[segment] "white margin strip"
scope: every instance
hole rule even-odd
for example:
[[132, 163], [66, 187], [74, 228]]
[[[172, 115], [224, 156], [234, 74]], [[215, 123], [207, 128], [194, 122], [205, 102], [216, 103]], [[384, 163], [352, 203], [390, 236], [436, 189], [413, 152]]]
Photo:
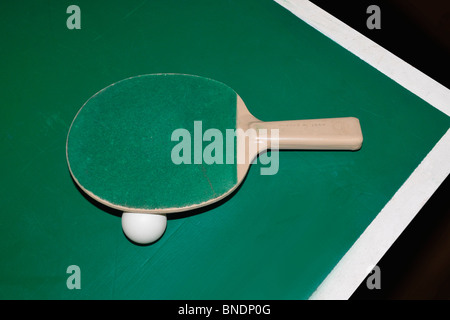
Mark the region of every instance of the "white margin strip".
[[[445, 134], [367, 228], [312, 295], [309, 299], [318, 300], [347, 299], [351, 296], [361, 283], [440, 185], [450, 173], [450, 130]], [[307, 0], [274, 0], [308, 24], [383, 73], [442, 112], [450, 116], [450, 90], [440, 84], [426, 75], [318, 7]]]
[[323, 34], [380, 71], [436, 108], [450, 116], [450, 90], [388, 51], [320, 8], [306, 0], [274, 0], [311, 26], [319, 31]]
[[416, 215], [431, 196], [450, 173], [450, 129], [446, 133], [386, 205], [339, 262], [310, 298], [314, 300], [349, 299], [354, 292]]

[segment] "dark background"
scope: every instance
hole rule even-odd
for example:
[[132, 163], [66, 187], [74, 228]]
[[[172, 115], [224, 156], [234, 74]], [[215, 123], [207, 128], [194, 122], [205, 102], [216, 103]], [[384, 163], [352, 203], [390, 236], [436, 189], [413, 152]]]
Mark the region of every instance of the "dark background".
[[[326, 0], [313, 0], [312, 2], [421, 71], [450, 89], [450, 0], [416, 0], [354, 1], [344, 0], [339, 2]], [[381, 278], [381, 289], [368, 290], [365, 279], [350, 299], [408, 299], [433, 300], [450, 299], [450, 176], [443, 183], [384, 256], [379, 263]], [[378, 5], [381, 12], [381, 29], [369, 30], [365, 24], [370, 14], [365, 12], [370, 5]]]

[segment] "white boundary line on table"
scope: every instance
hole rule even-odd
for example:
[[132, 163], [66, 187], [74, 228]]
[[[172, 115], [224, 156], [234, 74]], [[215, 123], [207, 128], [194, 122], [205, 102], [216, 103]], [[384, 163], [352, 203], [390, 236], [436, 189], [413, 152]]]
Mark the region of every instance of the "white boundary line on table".
[[[351, 296], [361, 283], [440, 185], [450, 173], [450, 129], [445, 134], [386, 205], [320, 285], [310, 298], [318, 300], [329, 299], [347, 299]], [[308, 24], [351, 52], [442, 112], [450, 116], [450, 90], [388, 51], [307, 0], [274, 0]]]

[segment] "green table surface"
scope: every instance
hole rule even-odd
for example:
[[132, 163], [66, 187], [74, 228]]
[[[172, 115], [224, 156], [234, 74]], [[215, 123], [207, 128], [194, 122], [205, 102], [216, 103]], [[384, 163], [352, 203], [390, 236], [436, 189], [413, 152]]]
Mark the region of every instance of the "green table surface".
[[[1, 184], [0, 195], [0, 299], [307, 299], [450, 126], [448, 117], [300, 20], [273, 1], [250, 0], [246, 1], [76, 1], [81, 10], [81, 30], [69, 30], [66, 26], [68, 1], [4, 1], [0, 3], [0, 98]], [[260, 164], [253, 165], [240, 189], [220, 205], [189, 214], [171, 216], [164, 237], [151, 246], [138, 246], [129, 242], [122, 232], [120, 214], [89, 201], [76, 187], [69, 174], [65, 156], [66, 135], [73, 117], [87, 99], [102, 88], [130, 76], [164, 72], [195, 74], [222, 81], [237, 91], [254, 115], [263, 120], [281, 120], [354, 116], [360, 118], [364, 139], [363, 148], [357, 152], [280, 151], [280, 166], [277, 175], [260, 175]], [[81, 271], [81, 290], [69, 290], [66, 285], [69, 265], [78, 265]]]

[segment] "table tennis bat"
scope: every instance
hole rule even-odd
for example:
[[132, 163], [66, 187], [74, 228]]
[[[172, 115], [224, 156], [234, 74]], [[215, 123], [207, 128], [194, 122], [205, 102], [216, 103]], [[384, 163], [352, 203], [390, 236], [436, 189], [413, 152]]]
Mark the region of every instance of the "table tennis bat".
[[236, 92], [221, 82], [198, 76], [179, 74], [152, 74], [128, 78], [108, 86], [91, 97], [77, 113], [69, 129], [66, 146], [66, 155], [70, 174], [81, 190], [97, 201], [107, 206], [123, 211], [122, 225], [125, 235], [134, 242], [144, 244], [156, 241], [166, 230], [166, 214], [190, 210], [209, 205], [228, 196], [240, 185], [257, 156], [268, 149], [333, 150], [359, 150], [363, 140], [359, 120], [353, 117], [310, 120], [279, 121], [265, 122], [254, 117]]

